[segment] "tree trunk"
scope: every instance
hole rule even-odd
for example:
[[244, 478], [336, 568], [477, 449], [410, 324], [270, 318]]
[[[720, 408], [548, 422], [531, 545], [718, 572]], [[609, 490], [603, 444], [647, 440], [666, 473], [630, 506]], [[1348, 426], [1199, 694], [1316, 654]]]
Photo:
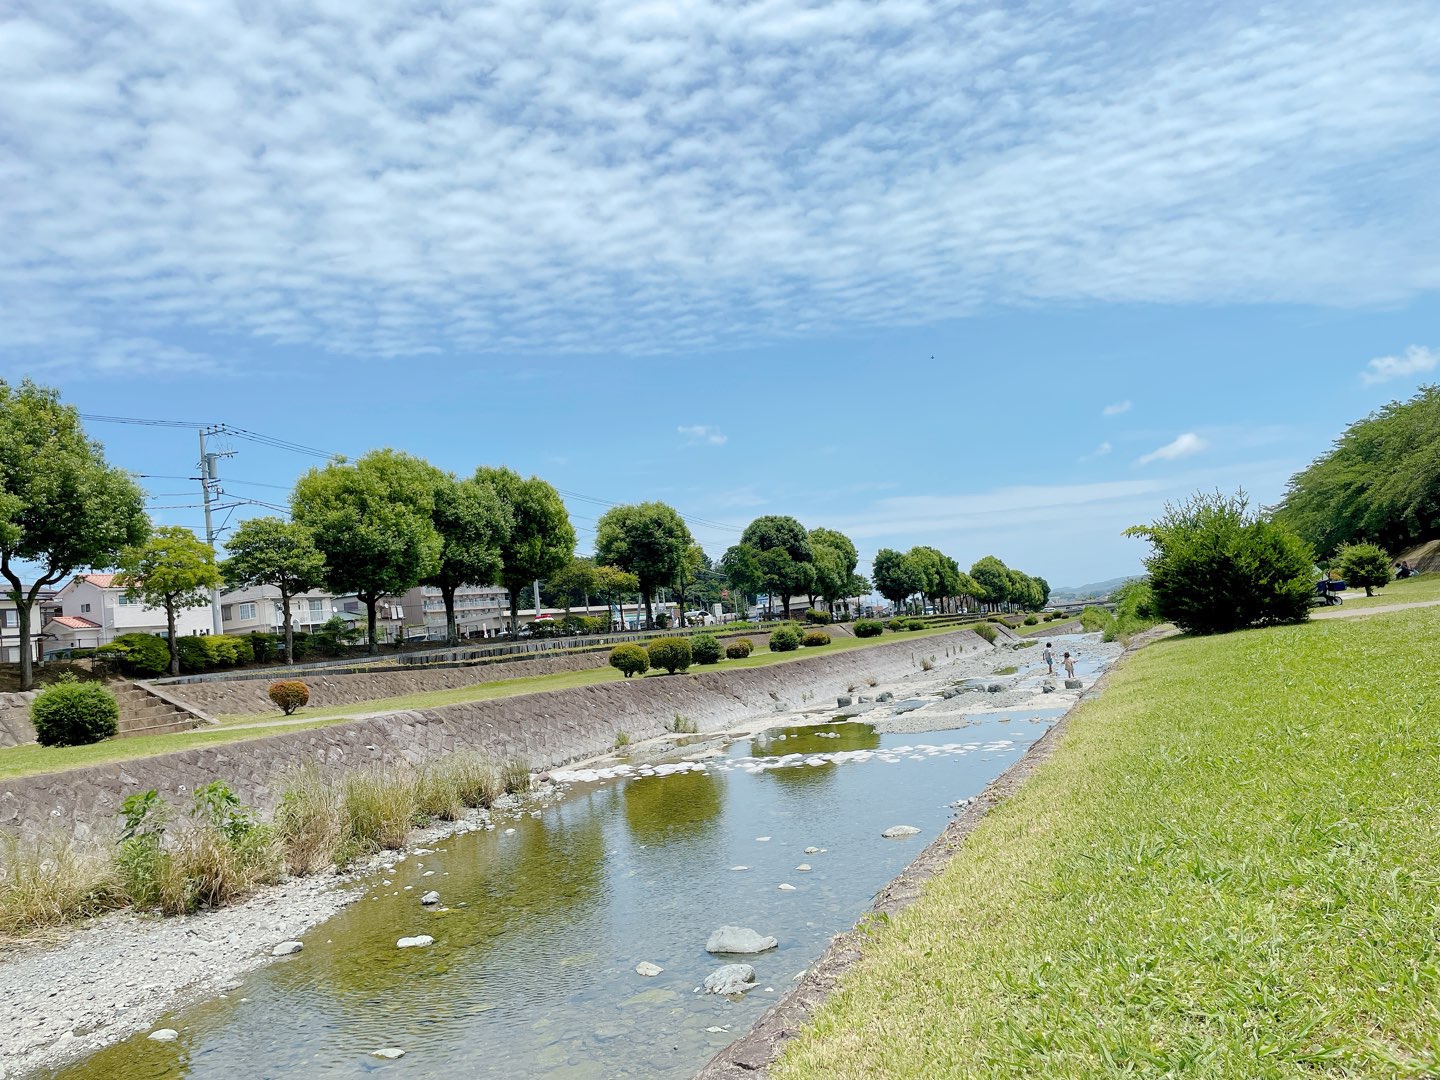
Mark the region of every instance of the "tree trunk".
[[452, 586], [441, 586], [442, 596], [445, 605], [446, 619], [447, 644], [453, 646], [458, 645], [458, 634], [455, 611], [455, 596], [456, 588]]
[[180, 676], [180, 663], [178, 647], [178, 642], [176, 638], [175, 609], [173, 601], [169, 601], [165, 604], [171, 663], [171, 676]]
[[282, 589], [281, 594], [284, 629], [285, 653], [285, 663], [294, 664], [292, 615], [291, 606], [292, 596]]
[[647, 588], [642, 591], [646, 616], [646, 630], [654, 630], [652, 595], [652, 590]]
[[20, 684], [22, 690], [30, 690], [34, 684], [33, 658], [31, 644], [31, 609], [25, 598], [17, 590], [14, 594], [17, 605], [17, 625], [19, 640]]
[[367, 611], [367, 625], [368, 639], [367, 654], [372, 655], [378, 655], [377, 618], [378, 596], [365, 600]]
[[618, 611], [619, 621], [619, 629], [622, 633], [627, 629], [624, 616], [623, 597], [623, 592], [616, 592], [616, 606]]
[[780, 598], [782, 602], [781, 607], [781, 619], [788, 622], [790, 603], [792, 598], [790, 594], [781, 593]]
[[518, 635], [518, 589], [507, 588], [510, 604], [510, 633], [513, 635]]
[[1367, 584], [1365, 587], [1367, 597], [1374, 597], [1373, 587]]

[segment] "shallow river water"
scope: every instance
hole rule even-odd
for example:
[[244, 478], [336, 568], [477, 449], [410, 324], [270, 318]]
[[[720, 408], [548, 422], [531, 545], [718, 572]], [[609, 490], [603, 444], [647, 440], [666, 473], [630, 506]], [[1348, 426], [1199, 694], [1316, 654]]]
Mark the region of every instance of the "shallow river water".
[[[170, 1015], [155, 1026], [178, 1029], [178, 1040], [159, 1044], [139, 1034], [55, 1075], [72, 1078], [448, 1076], [582, 1078], [691, 1076], [713, 1053], [748, 1028], [870, 903], [874, 894], [945, 827], [954, 801], [974, 796], [1042, 734], [1059, 710], [1017, 712], [926, 735], [880, 735], [861, 722], [778, 730], [735, 743], [701, 770], [581, 784], [538, 816], [499, 822], [497, 830], [456, 836], [374, 878], [362, 899], [305, 936], [304, 951], [257, 971], [226, 997]], [[715, 958], [703, 951], [707, 936], [722, 923], [746, 926], [779, 939], [779, 948], [755, 957]], [[695, 992], [707, 974], [730, 959], [753, 963], [759, 983], [745, 999], [731, 1000]], [[922, 830], [909, 840], [883, 840], [880, 832], [900, 823]], [[429, 948], [396, 949], [398, 937], [433, 935]], [[418, 897], [431, 888], [441, 893], [443, 911], [423, 908]], [[371, 1055], [384, 1046], [402, 1048], [406, 1056], [387, 1062]], [[634, 973], [641, 960], [666, 969], [653, 979]]]

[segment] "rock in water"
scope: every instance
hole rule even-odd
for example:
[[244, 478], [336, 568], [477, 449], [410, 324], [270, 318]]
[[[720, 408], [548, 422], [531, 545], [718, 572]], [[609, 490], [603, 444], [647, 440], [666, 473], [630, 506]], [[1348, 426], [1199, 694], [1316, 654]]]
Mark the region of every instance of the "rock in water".
[[881, 833], [883, 838], [903, 838], [913, 836], [919, 834], [921, 830], [917, 827], [906, 825], [897, 825], [887, 829]]
[[418, 935], [410, 937], [402, 937], [397, 942], [397, 948], [404, 949], [409, 948], [428, 947], [435, 941], [431, 935]]
[[440, 894], [436, 891], [431, 891], [424, 894], [420, 899], [421, 904], [427, 906], [439, 905], [441, 899]]
[[1042, 692], [1048, 694], [1056, 692], [1057, 688], [1056, 684], [1052, 681], [1046, 680], [1042, 685]]
[[778, 886], [779, 891], [795, 891], [796, 887], [788, 883], [783, 883]]
[[853, 702], [852, 698], [847, 695], [841, 695], [837, 697], [837, 708], [847, 708], [851, 706]]
[[804, 854], [817, 854], [822, 850], [818, 847], [814, 846], [809, 846], [804, 849]]
[[389, 1060], [394, 1060], [405, 1056], [406, 1051], [397, 1047], [388, 1047], [374, 1050], [371, 1056], [382, 1059]]
[[303, 950], [303, 942], [293, 940], [280, 943], [273, 947], [272, 951], [272, 955], [277, 957], [295, 954]]
[[1075, 679], [1067, 678], [1064, 683], [1065, 688], [1069, 690], [1076, 690], [1083, 689], [1083, 682], [1079, 679]]
[[645, 977], [655, 977], [662, 973], [664, 969], [657, 965], [647, 961], [641, 961], [635, 968], [636, 973]]
[[[178, 1033], [175, 1029], [163, 1028], [153, 1031], [148, 1035], [148, 1039], [159, 1042], [166, 1042], [175, 1041], [178, 1037]], [[750, 978], [754, 979], [753, 972]]]
[[730, 964], [720, 968], [705, 978], [703, 985], [706, 992], [717, 995], [727, 996], [743, 994], [754, 987], [756, 976], [753, 968], [746, 964]]
[[772, 936], [763, 936], [752, 929], [726, 925], [719, 928], [708, 938], [706, 951], [713, 954], [754, 954], [776, 948], [779, 942]]
[[885, 691], [878, 694], [875, 699], [876, 703], [885, 703], [893, 701], [894, 697], [893, 693], [889, 691]]
[[1004, 690], [1004, 686], [999, 683], [991, 683], [986, 687], [987, 693], [999, 693]]

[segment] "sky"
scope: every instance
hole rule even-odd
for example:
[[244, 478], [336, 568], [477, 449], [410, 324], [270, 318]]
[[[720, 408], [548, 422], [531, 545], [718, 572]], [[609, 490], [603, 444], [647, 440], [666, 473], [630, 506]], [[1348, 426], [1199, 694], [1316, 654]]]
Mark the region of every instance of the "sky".
[[[1440, 374], [1440, 9], [1431, 3], [856, 3], [529, 3], [146, 0], [10, 1], [0, 17], [0, 376], [52, 384], [85, 414], [231, 425], [319, 452], [219, 438], [227, 497], [283, 506], [296, 476], [328, 455], [394, 445], [460, 473], [493, 463], [540, 475], [566, 493], [584, 552], [608, 503], [670, 501], [717, 558], [754, 515], [779, 512], [850, 533], [867, 563], [877, 547], [934, 544], [966, 565], [989, 553], [1062, 587], [1138, 572], [1145, 546], [1119, 534], [1197, 489], [1245, 490], [1264, 506], [1350, 422]], [[195, 432], [94, 420], [111, 461], [144, 475], [156, 523], [198, 526]], [[244, 503], [222, 512], [223, 526], [268, 507]]]

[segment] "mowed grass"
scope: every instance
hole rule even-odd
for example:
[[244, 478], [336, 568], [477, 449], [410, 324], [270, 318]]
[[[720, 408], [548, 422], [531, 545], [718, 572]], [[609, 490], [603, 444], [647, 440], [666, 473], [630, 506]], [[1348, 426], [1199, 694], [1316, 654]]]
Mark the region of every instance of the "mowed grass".
[[1395, 581], [1375, 591], [1375, 597], [1362, 596], [1345, 600], [1343, 608], [1350, 608], [1433, 601], [1440, 601], [1440, 573], [1430, 573]]
[[1174, 639], [1149, 646], [1116, 672], [1106, 694], [1081, 706], [1056, 754], [1017, 794], [988, 817], [910, 909], [873, 925], [863, 958], [769, 1075], [778, 1080], [827, 1077], [1175, 1077], [1214, 1078], [1440, 1076], [1440, 628], [1436, 610], [1418, 610], [1202, 639]]
[[[0, 779], [11, 778], [111, 763], [175, 751], [333, 725], [376, 713], [432, 708], [444, 705], [501, 698], [622, 680], [621, 672], [607, 665], [594, 669], [488, 682], [457, 688], [384, 698], [353, 704], [304, 709], [287, 720], [279, 714], [237, 714], [218, 717], [219, 725], [185, 731], [126, 739], [113, 739], [83, 747], [43, 747], [32, 745], [0, 749]], [[962, 628], [946, 627], [920, 631], [888, 633], [874, 639], [833, 636], [831, 645], [772, 654], [763, 645], [769, 635], [755, 634], [756, 652], [742, 660], [724, 660], [714, 666], [692, 666], [691, 673], [760, 667], [900, 641], [919, 642]], [[644, 678], [670, 678], [663, 672], [651, 672]], [[916, 659], [931, 652], [917, 647]]]

